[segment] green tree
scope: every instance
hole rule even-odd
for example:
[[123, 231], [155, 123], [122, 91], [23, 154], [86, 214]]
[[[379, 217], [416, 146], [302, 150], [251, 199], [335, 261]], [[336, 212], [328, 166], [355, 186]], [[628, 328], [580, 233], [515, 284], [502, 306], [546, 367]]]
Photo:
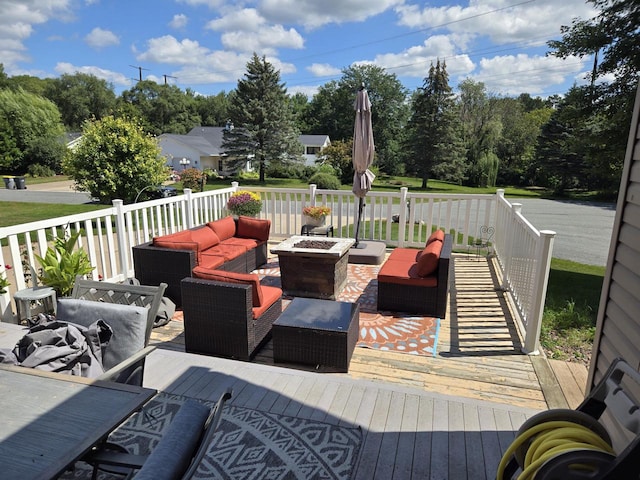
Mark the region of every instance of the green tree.
[[82, 140], [75, 150], [69, 154], [65, 160], [65, 170], [76, 183], [78, 190], [88, 192], [102, 203], [108, 204], [114, 199], [121, 199], [128, 203], [134, 200], [139, 192], [146, 187], [158, 185], [167, 179], [168, 173], [165, 159], [160, 156], [160, 149], [155, 139], [145, 132], [138, 123], [126, 119], [108, 116], [100, 120], [84, 123]]
[[354, 171], [352, 157], [353, 143], [352, 139], [346, 141], [338, 140], [331, 142], [331, 144], [322, 151], [323, 159], [325, 163], [331, 165], [343, 184], [348, 184], [353, 182]]
[[200, 118], [202, 126], [224, 126], [229, 116], [228, 110], [229, 104], [228, 96], [224, 91], [217, 94], [208, 96], [198, 95], [194, 95], [195, 109]]
[[403, 166], [399, 160], [403, 156], [401, 147], [405, 133], [405, 127], [409, 114], [409, 107], [407, 101], [408, 92], [402, 85], [395, 75], [389, 74], [380, 67], [372, 65], [356, 65], [343, 70], [343, 74], [339, 82], [332, 81], [322, 86], [309, 104], [306, 116], [306, 121], [310, 129], [308, 133], [329, 135], [332, 142], [338, 140], [346, 141], [352, 138], [355, 119], [354, 104], [357, 91], [363, 84], [366, 88], [372, 105], [372, 123], [374, 135], [376, 155], [375, 163], [389, 175], [403, 172]]
[[137, 83], [132, 89], [123, 91], [120, 100], [120, 111], [125, 115], [132, 115], [138, 117], [146, 131], [155, 135], [159, 135], [163, 133], [186, 134], [195, 126], [201, 125], [201, 119], [197, 112], [197, 107], [194, 93], [190, 91], [186, 93], [181, 91], [176, 85], [160, 85], [152, 81], [144, 80]]
[[464, 149], [461, 142], [459, 118], [456, 107], [453, 93], [448, 83], [448, 75], [446, 71], [446, 65], [438, 60], [436, 66], [431, 64], [428, 75], [424, 79], [423, 86], [415, 93], [412, 103], [412, 115], [408, 124], [407, 152], [414, 161], [413, 168], [422, 180], [422, 189], [427, 188], [428, 180], [432, 174], [444, 180], [459, 182], [463, 181], [464, 155]]
[[4, 125], [3, 134], [3, 145], [6, 149], [0, 155], [3, 166], [11, 173], [25, 173], [30, 165], [37, 164], [43, 164], [59, 172], [64, 148], [63, 140], [64, 131], [57, 107], [51, 101], [23, 90], [2, 89], [0, 93], [0, 124]]
[[496, 161], [500, 162], [495, 152], [502, 133], [502, 124], [496, 110], [496, 99], [487, 94], [484, 83], [467, 79], [460, 83], [459, 87], [460, 91], [459, 105], [462, 125], [463, 139], [467, 153], [467, 174], [469, 183], [474, 186], [496, 186], [491, 184], [490, 179], [495, 178]]
[[293, 121], [286, 88], [280, 81], [280, 73], [264, 58], [259, 58], [255, 53], [247, 65], [247, 72], [238, 82], [236, 90], [231, 95], [229, 112], [233, 127], [224, 130], [222, 148], [237, 166], [254, 157], [259, 167], [259, 182], [265, 182], [265, 169], [268, 163], [284, 165], [302, 163], [303, 148], [298, 139], [299, 134]]
[[64, 74], [58, 78], [50, 80], [45, 90], [44, 95], [56, 104], [61, 113], [63, 122], [69, 131], [79, 131], [86, 120], [100, 119], [108, 115], [113, 114], [116, 103], [116, 96], [113, 89], [113, 85], [93, 75], [78, 73], [73, 74]]
[[[562, 58], [573, 56], [594, 58], [593, 67], [589, 78], [590, 84], [578, 88], [589, 102], [584, 102], [579, 112], [582, 117], [581, 123], [584, 128], [581, 134], [590, 136], [583, 139], [586, 143], [597, 147], [588, 159], [590, 171], [610, 180], [607, 189], [618, 188], [619, 178], [612, 178], [612, 173], [621, 171], [625, 153], [628, 132], [640, 68], [640, 31], [637, 27], [640, 23], [640, 2], [633, 0], [587, 0], [599, 14], [590, 19], [575, 19], [570, 26], [561, 27], [562, 39], [548, 42], [552, 55]], [[607, 148], [599, 148], [605, 144]]]

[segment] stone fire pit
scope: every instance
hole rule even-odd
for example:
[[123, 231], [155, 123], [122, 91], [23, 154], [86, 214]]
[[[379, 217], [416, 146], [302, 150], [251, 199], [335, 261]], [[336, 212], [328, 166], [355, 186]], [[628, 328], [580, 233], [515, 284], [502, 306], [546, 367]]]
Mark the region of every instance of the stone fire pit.
[[348, 238], [328, 238], [320, 240], [311, 239], [307, 236], [292, 236], [271, 249], [271, 253], [278, 254], [281, 276], [281, 283], [285, 295], [335, 300], [346, 284], [347, 278], [348, 253], [355, 240]]

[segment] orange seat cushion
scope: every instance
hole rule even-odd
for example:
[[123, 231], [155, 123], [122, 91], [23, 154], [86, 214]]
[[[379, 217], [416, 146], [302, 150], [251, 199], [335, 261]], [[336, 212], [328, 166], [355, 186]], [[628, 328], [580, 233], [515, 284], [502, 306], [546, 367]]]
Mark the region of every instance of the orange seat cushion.
[[259, 276], [256, 274], [231, 272], [220, 270], [212, 270], [201, 266], [197, 266], [192, 270], [193, 277], [221, 282], [252, 285], [252, 303], [253, 307], [259, 307], [263, 305], [263, 298], [262, 289], [259, 280]]
[[228, 216], [221, 219], [211, 222], [207, 223], [207, 226], [212, 229], [221, 241], [223, 241], [234, 236], [236, 233], [236, 224], [232, 216]]
[[260, 241], [267, 241], [269, 237], [271, 221], [267, 219], [258, 219], [239, 215], [237, 227], [236, 236], [243, 238], [256, 239]]
[[443, 244], [441, 241], [433, 241], [425, 247], [416, 265], [417, 267], [417, 274], [422, 277], [427, 276], [437, 271], [439, 259]]
[[417, 264], [405, 261], [388, 259], [383, 265], [378, 274], [378, 282], [392, 283], [396, 284], [422, 286], [425, 287], [437, 287], [437, 277], [434, 275], [423, 277], [419, 276], [417, 272]]
[[283, 292], [280, 288], [271, 286], [261, 286], [262, 292], [262, 305], [258, 307], [254, 306], [252, 309], [252, 314], [254, 319], [258, 318], [266, 312], [277, 300], [281, 298]]
[[221, 242], [220, 245], [240, 246], [244, 247], [249, 250], [258, 246], [259, 241], [254, 239], [248, 238], [244, 238], [232, 237]]
[[199, 260], [198, 265], [210, 269], [216, 269], [225, 263], [225, 258], [222, 256], [212, 254], [208, 252], [201, 252]]
[[444, 242], [445, 234], [443, 230], [437, 229], [430, 236], [427, 240], [425, 247], [434, 241], [438, 240], [442, 242]]
[[218, 245], [207, 250], [206, 255], [213, 255], [223, 257], [227, 261], [232, 260], [246, 253], [248, 249], [246, 246], [238, 245], [226, 244], [223, 242]]
[[419, 249], [409, 248], [394, 248], [389, 256], [389, 260], [395, 260], [408, 262], [412, 263], [416, 263], [423, 250]]

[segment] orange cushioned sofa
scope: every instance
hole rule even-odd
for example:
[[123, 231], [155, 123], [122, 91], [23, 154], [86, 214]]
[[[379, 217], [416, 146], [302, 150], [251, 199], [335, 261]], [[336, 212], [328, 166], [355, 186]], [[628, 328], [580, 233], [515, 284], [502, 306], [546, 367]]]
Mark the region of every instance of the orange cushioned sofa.
[[153, 238], [153, 241], [133, 247], [134, 268], [136, 277], [142, 285], [159, 285], [162, 281], [168, 285], [165, 295], [178, 305], [182, 304], [180, 281], [184, 278], [193, 276], [193, 269], [198, 266], [225, 271], [248, 273], [267, 262], [267, 243], [270, 232], [270, 220], [241, 216], [236, 219], [228, 216], [199, 227]]
[[412, 248], [395, 248], [381, 268], [378, 274], [378, 291], [377, 306], [378, 310], [417, 313], [442, 318], [446, 315], [448, 286], [449, 266], [452, 249], [452, 237], [441, 230], [436, 230], [428, 239], [425, 248], [421, 250]]

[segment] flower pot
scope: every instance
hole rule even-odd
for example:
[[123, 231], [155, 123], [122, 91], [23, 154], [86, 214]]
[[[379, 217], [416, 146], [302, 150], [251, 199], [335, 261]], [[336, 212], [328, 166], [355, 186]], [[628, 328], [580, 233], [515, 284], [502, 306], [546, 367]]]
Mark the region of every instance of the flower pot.
[[304, 221], [306, 225], [320, 226], [324, 225], [326, 220], [326, 216], [316, 217], [312, 217], [304, 215]]

